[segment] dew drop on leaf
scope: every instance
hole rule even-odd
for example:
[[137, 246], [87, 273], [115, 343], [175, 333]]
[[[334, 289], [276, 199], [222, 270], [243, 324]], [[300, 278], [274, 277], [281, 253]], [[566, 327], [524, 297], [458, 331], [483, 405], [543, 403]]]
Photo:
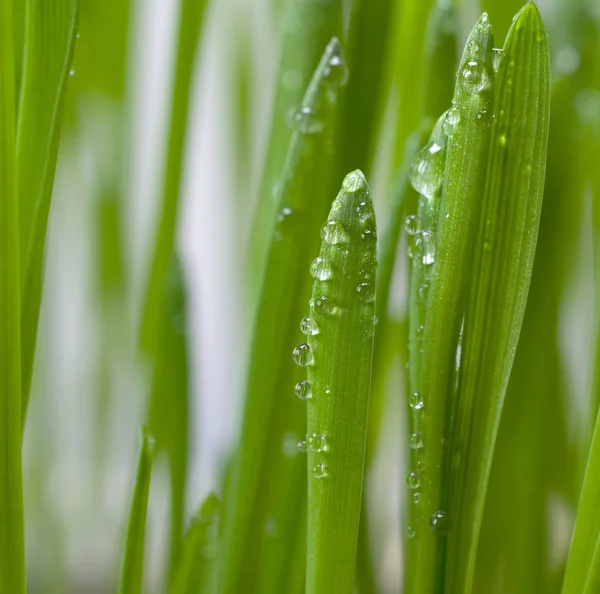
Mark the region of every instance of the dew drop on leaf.
[[307, 316], [301, 321], [300, 328], [302, 333], [308, 336], [313, 336], [318, 334], [319, 330], [318, 326], [315, 320], [309, 316]]
[[321, 233], [321, 236], [324, 242], [328, 244], [335, 245], [342, 243], [349, 243], [349, 237], [341, 222], [334, 220], [329, 220], [324, 226]]
[[304, 343], [299, 345], [294, 349], [293, 354], [293, 359], [296, 364], [302, 367], [305, 367], [314, 363], [314, 358], [312, 350], [309, 344]]
[[310, 274], [315, 278], [321, 281], [325, 281], [331, 278], [332, 274], [331, 264], [325, 259], [318, 256], [312, 263], [310, 267]]
[[405, 229], [408, 235], [414, 236], [420, 232], [420, 221], [416, 215], [408, 215], [405, 220]]
[[314, 110], [309, 106], [301, 106], [290, 113], [288, 120], [292, 129], [303, 134], [314, 134], [321, 133], [324, 128], [323, 121], [319, 120]]
[[431, 531], [436, 534], [444, 535], [448, 533], [451, 527], [451, 523], [450, 519], [444, 511], [437, 511], [431, 516], [429, 524]]
[[409, 401], [410, 407], [416, 410], [418, 410], [422, 409], [424, 405], [424, 401], [422, 396], [420, 392], [414, 392], [410, 397]]
[[321, 463], [320, 463], [318, 464], [317, 464], [313, 467], [312, 472], [313, 476], [318, 479], [326, 478], [329, 474], [328, 468], [325, 464]]
[[312, 389], [309, 380], [302, 380], [296, 384], [295, 389], [295, 393], [298, 398], [302, 400], [306, 400], [312, 398]]

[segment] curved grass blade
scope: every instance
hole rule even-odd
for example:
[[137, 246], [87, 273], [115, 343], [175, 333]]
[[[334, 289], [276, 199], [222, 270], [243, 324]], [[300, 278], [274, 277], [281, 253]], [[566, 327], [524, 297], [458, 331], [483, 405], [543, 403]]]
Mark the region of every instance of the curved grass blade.
[[223, 544], [219, 570], [219, 593], [236, 594], [241, 591], [250, 592], [254, 586], [250, 581], [256, 575], [256, 567], [249, 563], [263, 538], [263, 525], [257, 522], [257, 511], [265, 505], [259, 485], [278, 484], [277, 468], [264, 464], [272, 459], [273, 447], [280, 451], [283, 428], [278, 420], [287, 404], [280, 391], [284, 379], [291, 380], [291, 364], [286, 346], [297, 331], [297, 315], [299, 299], [308, 299], [309, 284], [301, 271], [306, 270], [319, 237], [318, 230], [326, 214], [329, 203], [339, 88], [332, 78], [331, 64], [344, 64], [339, 41], [334, 38], [327, 46], [306, 93], [301, 107], [294, 115], [296, 131], [292, 137], [283, 174], [278, 185], [278, 217], [271, 232], [271, 245], [263, 277], [261, 297], [255, 320], [246, 388], [246, 398], [240, 439], [232, 469], [231, 480], [224, 499]]
[[[468, 37], [457, 75], [453, 107], [447, 114], [448, 128], [443, 131], [449, 134], [445, 148], [436, 141], [425, 149], [414, 166], [413, 185], [425, 197], [421, 202], [421, 210], [440, 213], [436, 230], [421, 226], [416, 262], [425, 267], [433, 266], [428, 294], [426, 325], [423, 331], [423, 371], [411, 388], [410, 406], [420, 418], [423, 444], [418, 461], [407, 476], [407, 484], [412, 493], [419, 493], [419, 513], [410, 529], [410, 570], [407, 574], [407, 586], [414, 594], [430, 594], [443, 583], [443, 535], [447, 529], [442, 490], [444, 454], [442, 443], [448, 433], [447, 418], [451, 417], [455, 378], [455, 358], [462, 318], [468, 292], [471, 263], [469, 253], [475, 241], [489, 148], [495, 74], [492, 62], [493, 37], [490, 23], [484, 13]], [[436, 205], [436, 193], [443, 184], [440, 205]], [[446, 166], [442, 175], [439, 170], [444, 162]]]
[[[287, 148], [292, 138], [293, 130], [290, 130], [289, 119], [302, 103], [303, 94], [322, 56], [323, 49], [333, 36], [343, 41], [342, 0], [333, 0], [326, 2], [319, 0], [287, 0], [283, 18], [284, 27], [280, 62], [278, 72], [269, 142], [259, 196], [253, 223], [252, 242], [250, 249], [249, 281], [252, 312], [254, 312], [254, 299], [261, 287], [262, 273], [269, 252], [270, 231], [278, 209], [276, 186], [285, 166]], [[347, 75], [345, 63], [341, 63], [332, 69], [333, 78], [341, 80]]]
[[470, 301], [465, 315], [456, 412], [450, 440], [449, 498], [447, 510], [451, 518], [461, 518], [448, 534], [445, 575], [447, 592], [471, 592], [478, 539], [494, 447], [501, 413], [523, 320], [533, 265], [543, 196], [548, 136], [550, 90], [548, 45], [545, 31], [538, 9], [529, 2], [517, 15], [507, 37], [496, 76], [495, 113], [482, 216], [474, 252], [474, 271]]
[[27, 0], [24, 65], [17, 135], [17, 184], [19, 199], [19, 214], [20, 256], [22, 275], [21, 347], [22, 357], [22, 422], [25, 423], [34, 360], [43, 281], [43, 264], [46, 235], [60, 135], [60, 125], [65, 94], [75, 46], [78, 0], [58, 0], [51, 2], [40, 0]]
[[177, 49], [170, 112], [168, 144], [163, 185], [157, 225], [157, 232], [146, 289], [143, 317], [141, 321], [141, 342], [147, 353], [155, 354], [156, 327], [159, 323], [161, 290], [171, 261], [176, 233], [185, 140], [188, 123], [193, 71], [197, 47], [201, 32], [207, 0], [182, 0], [180, 11]]
[[150, 433], [147, 429], [142, 429], [140, 436], [140, 448], [138, 458], [137, 467], [128, 523], [123, 562], [119, 590], [119, 594], [141, 594], [142, 590], [146, 520], [151, 476], [154, 440]]
[[175, 594], [198, 594], [209, 590], [205, 590], [208, 573], [208, 565], [211, 561], [212, 550], [216, 536], [216, 524], [220, 503], [216, 494], [210, 493], [201, 505], [185, 535], [181, 556], [170, 593]]
[[22, 487], [21, 422], [20, 302], [18, 220], [18, 208], [16, 188], [15, 121], [15, 77], [13, 39], [13, 0], [0, 0], [0, 473], [2, 484], [0, 491], [0, 593], [5, 594], [26, 594]]
[[310, 309], [310, 331], [307, 344], [299, 345], [293, 353], [297, 364], [308, 367], [308, 388], [312, 396], [308, 401], [308, 435], [302, 446], [308, 453], [309, 489], [306, 594], [349, 594], [353, 591], [355, 560], [361, 501], [373, 345], [376, 254], [376, 229], [373, 206], [365, 178], [359, 170], [346, 177], [325, 225], [320, 255], [310, 267], [315, 280]]

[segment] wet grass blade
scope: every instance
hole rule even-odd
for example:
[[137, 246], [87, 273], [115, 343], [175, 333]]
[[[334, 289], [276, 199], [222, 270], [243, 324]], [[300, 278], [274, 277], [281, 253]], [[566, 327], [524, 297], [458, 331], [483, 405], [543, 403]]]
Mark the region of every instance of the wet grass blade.
[[239, 443], [232, 469], [231, 480], [224, 499], [223, 537], [219, 571], [219, 593], [236, 594], [241, 591], [252, 592], [255, 587], [256, 566], [253, 560], [264, 540], [264, 524], [259, 521], [264, 510], [263, 485], [277, 485], [281, 477], [277, 474], [281, 466], [272, 464], [274, 450], [282, 457], [281, 444], [285, 428], [280, 421], [284, 412], [293, 400], [293, 395], [281, 397], [282, 386], [293, 387], [293, 375], [289, 353], [298, 332], [297, 316], [300, 300], [306, 302], [310, 288], [304, 271], [308, 268], [311, 256], [318, 247], [319, 227], [325, 218], [329, 206], [340, 75], [344, 75], [345, 64], [338, 39], [332, 39], [326, 49], [304, 96], [302, 105], [293, 116], [295, 131], [288, 150], [286, 163], [277, 187], [278, 216], [273, 223], [269, 253], [262, 278], [261, 296], [255, 320], [247, 378], [245, 407]]
[[78, 0], [58, 0], [51, 2], [40, 0], [27, 0], [24, 65], [17, 135], [17, 182], [19, 201], [20, 258], [22, 274], [21, 348], [22, 354], [22, 422], [25, 422], [32, 374], [42, 293], [44, 251], [60, 135], [60, 128], [64, 99], [75, 46]]
[[465, 315], [457, 403], [450, 439], [449, 498], [447, 511], [450, 517], [460, 519], [448, 534], [445, 575], [447, 592], [471, 592], [478, 540], [494, 448], [501, 413], [523, 320], [533, 265], [543, 196], [548, 136], [550, 87], [548, 43], [539, 12], [533, 3], [529, 3], [516, 16], [507, 38], [497, 72], [491, 147], [481, 221], [473, 255], [475, 264], [470, 301]]
[[13, 0], [0, 0], [0, 474], [3, 485], [0, 489], [0, 593], [5, 594], [25, 594], [25, 562], [22, 489], [21, 418], [20, 305], [18, 210], [16, 178], [15, 131], [15, 78], [13, 32]]
[[304, 321], [308, 328], [308, 342], [297, 347], [293, 353], [297, 365], [308, 367], [308, 379], [305, 388], [311, 394], [308, 400], [308, 434], [301, 447], [308, 452], [309, 486], [306, 594], [349, 594], [353, 591], [355, 560], [362, 491], [365, 446], [373, 345], [376, 254], [376, 228], [373, 207], [366, 180], [359, 170], [346, 177], [323, 230], [323, 242], [320, 255], [311, 266], [311, 274], [315, 277], [309, 318]]
[[[416, 594], [429, 594], [443, 583], [443, 535], [447, 530], [448, 521], [444, 513], [442, 488], [444, 453], [441, 444], [448, 434], [447, 415], [451, 415], [455, 376], [455, 359], [471, 271], [470, 251], [475, 242], [489, 149], [495, 74], [492, 62], [493, 35], [487, 16], [483, 14], [468, 38], [458, 72], [454, 97], [454, 106], [448, 113], [439, 138], [434, 138], [420, 155], [414, 167], [413, 184], [422, 195], [419, 209], [422, 217], [426, 212], [437, 224], [435, 228], [422, 226], [413, 243], [413, 267], [434, 268], [423, 272], [431, 278], [427, 291], [427, 317], [425, 327], [412, 329], [423, 342], [422, 373], [411, 370], [414, 380], [411, 386], [410, 405], [414, 412], [413, 423], [418, 423], [424, 447], [419, 449], [419, 459], [414, 458], [407, 481], [415, 508], [408, 532], [410, 539], [409, 550], [411, 571], [407, 572], [407, 589]], [[446, 144], [441, 136], [450, 132]], [[441, 200], [437, 191], [443, 185]]]
[[211, 592], [208, 588], [208, 565], [211, 561], [216, 537], [215, 533], [217, 516], [219, 511], [220, 503], [218, 497], [211, 492], [202, 503], [185, 535], [181, 556], [170, 593], [175, 594], [198, 594], [204, 592]]
[[147, 430], [143, 429], [140, 436], [140, 447], [134, 486], [127, 529], [124, 555], [119, 590], [119, 594], [142, 594], [146, 521], [154, 445], [154, 439]]
[[141, 342], [147, 353], [155, 354], [156, 328], [159, 324], [161, 294], [163, 285], [172, 257], [177, 227], [186, 132], [188, 123], [194, 65], [206, 7], [206, 0], [183, 0], [180, 9], [178, 34], [176, 38], [178, 43], [175, 60], [168, 133], [168, 145], [165, 166], [165, 175], [159, 204], [156, 239], [151, 256], [149, 276], [146, 288], [145, 301], [141, 323]]

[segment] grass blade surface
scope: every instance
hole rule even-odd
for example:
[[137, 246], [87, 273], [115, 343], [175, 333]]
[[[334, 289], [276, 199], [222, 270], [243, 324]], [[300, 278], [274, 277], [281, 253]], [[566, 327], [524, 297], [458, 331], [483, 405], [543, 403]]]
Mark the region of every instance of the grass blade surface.
[[22, 490], [21, 419], [20, 305], [18, 219], [15, 167], [15, 77], [12, 28], [13, 24], [13, 0], [0, 0], [0, 478], [0, 594], [25, 594], [25, 563]]
[[308, 367], [308, 433], [302, 448], [308, 452], [309, 484], [307, 594], [351, 594], [354, 586], [354, 570], [362, 491], [365, 446], [373, 346], [376, 255], [376, 229], [373, 206], [365, 178], [359, 170], [346, 177], [324, 228], [320, 255], [311, 266], [311, 273], [315, 279], [308, 323], [311, 328], [307, 344], [299, 345], [294, 352], [295, 363]]
[[78, 0], [28, 0], [26, 15], [26, 38], [22, 87], [17, 136], [17, 184], [19, 199], [20, 256], [22, 275], [21, 349], [22, 353], [22, 406], [24, 423], [27, 410], [35, 350], [42, 292], [44, 251], [60, 135], [60, 125], [65, 94], [75, 46]]
[[142, 594], [146, 521], [154, 445], [154, 439], [147, 430], [143, 429], [141, 433], [141, 439], [134, 487], [126, 536], [125, 549], [119, 589], [119, 594]]

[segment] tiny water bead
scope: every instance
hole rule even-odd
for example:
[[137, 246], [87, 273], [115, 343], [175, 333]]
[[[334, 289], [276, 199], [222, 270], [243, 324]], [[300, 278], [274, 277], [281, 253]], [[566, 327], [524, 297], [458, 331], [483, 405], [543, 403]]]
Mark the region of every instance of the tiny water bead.
[[309, 316], [307, 316], [301, 321], [300, 328], [302, 333], [308, 336], [313, 336], [318, 334], [319, 330], [318, 326], [315, 320]]
[[480, 128], [485, 130], [490, 128], [493, 122], [493, 115], [486, 110], [483, 110], [476, 115], [476, 123]]
[[422, 396], [420, 392], [417, 391], [410, 395], [409, 402], [411, 408], [415, 410], [419, 410], [423, 408], [424, 406], [424, 401]]
[[421, 483], [420, 476], [418, 472], [412, 472], [408, 473], [406, 477], [406, 483], [409, 489], [416, 489], [420, 487]]
[[335, 245], [349, 242], [349, 237], [341, 222], [334, 220], [329, 220], [324, 226], [321, 233], [321, 236], [324, 242], [328, 244]]
[[423, 283], [418, 289], [418, 291], [417, 291], [419, 299], [423, 300], [427, 298], [429, 291], [429, 284], [427, 283]]
[[366, 191], [367, 187], [366, 179], [360, 170], [356, 170], [348, 174], [345, 178], [342, 185], [343, 190], [349, 193], [353, 193], [361, 191]]
[[422, 261], [424, 265], [430, 265], [434, 263], [435, 259], [435, 240], [434, 235], [432, 231], [423, 231], [421, 235], [422, 239]]
[[325, 464], [321, 463], [315, 465], [312, 469], [312, 473], [315, 478], [320, 479], [325, 478], [329, 476], [329, 472], [328, 468]]
[[366, 302], [372, 302], [375, 297], [375, 287], [373, 283], [369, 282], [363, 282], [358, 285], [356, 290], [362, 300]]
[[349, 76], [349, 71], [347, 66], [342, 57], [338, 54], [331, 56], [323, 72], [327, 84], [332, 87], [336, 88], [343, 87], [347, 83]]
[[447, 534], [451, 527], [451, 520], [444, 511], [437, 511], [431, 516], [429, 524], [431, 531], [436, 534], [443, 535]]
[[423, 438], [421, 434], [422, 433], [414, 432], [416, 433], [412, 433], [409, 437], [409, 447], [412, 449], [418, 449], [423, 447]]
[[405, 229], [408, 235], [413, 236], [417, 234], [421, 231], [419, 218], [415, 215], [408, 215], [405, 220]]
[[312, 398], [312, 388], [310, 382], [307, 380], [302, 380], [296, 384], [295, 389], [295, 393], [298, 398], [302, 400], [307, 400]]
[[328, 316], [336, 314], [339, 311], [334, 301], [330, 298], [326, 296], [322, 296], [318, 298], [314, 306], [316, 312], [323, 315]]
[[461, 113], [459, 109], [455, 107], [453, 107], [446, 112], [443, 128], [444, 133], [449, 136], [454, 132], [456, 125], [460, 122], [461, 118]]
[[296, 364], [302, 367], [305, 367], [314, 364], [314, 358], [312, 350], [309, 344], [304, 343], [299, 345], [294, 349], [293, 354], [293, 359]]
[[317, 134], [322, 132], [324, 128], [324, 124], [317, 116], [316, 112], [309, 106], [300, 106], [289, 115], [289, 122], [292, 129], [303, 134]]
[[416, 536], [416, 532], [415, 528], [411, 526], [407, 526], [405, 532], [407, 538], [411, 539], [415, 537]]
[[318, 256], [312, 263], [310, 267], [310, 274], [315, 278], [321, 281], [325, 281], [331, 278], [332, 274], [331, 264], [325, 259]]
[[69, 75], [70, 77], [74, 77], [76, 73], [76, 69], [75, 68], [71, 68], [69, 71]]
[[365, 229], [361, 234], [361, 240], [366, 243], [364, 244], [371, 245], [375, 244], [377, 239], [377, 235], [375, 231], [372, 229]]
[[421, 498], [421, 493], [417, 491], [418, 492], [414, 492], [412, 496], [413, 503], [416, 505], [420, 505], [422, 499]]

